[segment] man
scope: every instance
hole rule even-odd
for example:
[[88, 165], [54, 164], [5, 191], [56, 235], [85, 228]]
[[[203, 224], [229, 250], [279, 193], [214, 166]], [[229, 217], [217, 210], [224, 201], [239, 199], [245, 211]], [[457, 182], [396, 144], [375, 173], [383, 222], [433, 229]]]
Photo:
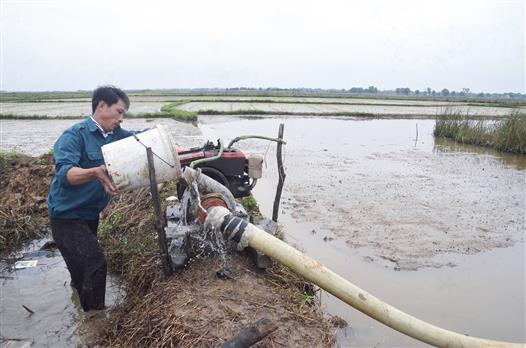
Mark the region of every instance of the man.
[[52, 181], [48, 198], [49, 215], [53, 237], [65, 261], [71, 276], [71, 285], [77, 289], [82, 307], [85, 311], [104, 308], [106, 273], [106, 260], [97, 239], [97, 231], [100, 213], [107, 205], [111, 196], [117, 195], [117, 191], [111, 181], [105, 168], [101, 150], [101, 146], [127, 137], [134, 134], [119, 127], [130, 104], [129, 99], [123, 91], [113, 86], [104, 86], [96, 89], [92, 97], [92, 115], [85, 120], [70, 127], [59, 137], [54, 146], [55, 175]]

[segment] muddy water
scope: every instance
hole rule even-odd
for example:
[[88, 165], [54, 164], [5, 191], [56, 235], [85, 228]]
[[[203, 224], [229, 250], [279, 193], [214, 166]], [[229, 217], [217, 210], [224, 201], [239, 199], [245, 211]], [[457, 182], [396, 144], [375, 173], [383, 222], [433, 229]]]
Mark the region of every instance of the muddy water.
[[[525, 176], [526, 160], [522, 156], [507, 155], [481, 148], [460, 146], [450, 142], [435, 142], [432, 136], [433, 121], [418, 120], [375, 120], [300, 118], [279, 118], [245, 119], [226, 117], [200, 117], [200, 129], [171, 120], [126, 120], [123, 126], [129, 130], [149, 127], [158, 122], [167, 125], [179, 143], [190, 146], [221, 137], [227, 140], [243, 134], [276, 135], [279, 123], [285, 123], [286, 146], [284, 152], [287, 177], [282, 198], [280, 220], [285, 226], [287, 240], [365, 290], [416, 316], [449, 329], [480, 337], [525, 342], [525, 265], [524, 244]], [[349, 322], [350, 328], [340, 333], [340, 345], [345, 346], [422, 346], [419, 342], [398, 334], [324, 293], [321, 301], [329, 313], [337, 314]], [[47, 152], [62, 130], [77, 121], [47, 120], [2, 120], [0, 151], [17, 150], [33, 156]], [[238, 142], [241, 149], [266, 155], [264, 175], [256, 187], [255, 194], [265, 215], [270, 216], [276, 183], [275, 146], [259, 140]], [[26, 312], [15, 306], [14, 310], [20, 318], [25, 318]]]
[[[202, 117], [200, 126], [206, 138], [231, 138], [244, 134], [276, 135], [279, 122], [285, 123], [285, 163], [287, 175], [279, 219], [285, 226], [289, 241], [360, 287], [419, 318], [455, 331], [481, 337], [519, 342], [525, 342], [525, 254], [524, 250], [525, 178], [526, 160], [524, 156], [505, 155], [485, 149], [477, 151], [472, 147], [463, 147], [445, 142], [435, 142], [432, 135], [433, 121], [398, 120], [306, 119], [297, 118], [242, 120]], [[351, 328], [340, 333], [340, 345], [347, 346], [422, 346], [420, 342], [399, 334], [350, 308], [328, 295], [323, 295], [322, 300], [328, 312], [339, 315], [349, 322]], [[259, 141], [239, 142], [239, 147], [266, 155], [265, 173], [254, 191], [265, 215], [270, 216], [276, 182], [275, 147]]]
[[[81, 307], [78, 296], [69, 285], [70, 279], [69, 273], [59, 251], [46, 255], [27, 257], [23, 260], [37, 260], [37, 267], [14, 270], [11, 263], [0, 262], [0, 271], [1, 294], [0, 299], [0, 346], [7, 340], [11, 340], [12, 346], [21, 346], [26, 342], [30, 342], [33, 346], [44, 347], [69, 347], [84, 343], [88, 343], [94, 339], [92, 335], [97, 324], [97, 320], [104, 317], [106, 311], [96, 311], [84, 312]], [[116, 279], [109, 275], [107, 280], [106, 299], [106, 306], [114, 306], [123, 296], [118, 287]], [[19, 254], [38, 251], [47, 239], [34, 242], [22, 250]], [[34, 312], [33, 314], [27, 311], [24, 306]]]

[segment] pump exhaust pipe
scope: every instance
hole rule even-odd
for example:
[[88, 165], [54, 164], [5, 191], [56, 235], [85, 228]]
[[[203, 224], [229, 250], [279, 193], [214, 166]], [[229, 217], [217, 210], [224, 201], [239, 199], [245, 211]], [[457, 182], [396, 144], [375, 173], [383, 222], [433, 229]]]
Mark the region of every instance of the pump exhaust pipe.
[[220, 206], [213, 206], [208, 209], [205, 223], [219, 229], [228, 238], [238, 243], [238, 250], [249, 246], [271, 257], [356, 309], [384, 324], [400, 332], [426, 343], [440, 347], [526, 347], [522, 344], [496, 341], [467, 336], [435, 326], [414, 317], [384, 302], [356, 286], [311, 258], [280, 240], [242, 219], [233, 215], [227, 208]]

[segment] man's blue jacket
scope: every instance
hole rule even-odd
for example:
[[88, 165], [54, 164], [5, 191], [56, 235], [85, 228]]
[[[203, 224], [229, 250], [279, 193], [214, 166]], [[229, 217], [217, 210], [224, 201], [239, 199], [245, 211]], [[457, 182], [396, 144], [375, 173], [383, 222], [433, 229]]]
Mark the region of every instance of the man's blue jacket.
[[78, 167], [86, 169], [96, 167], [104, 164], [101, 150], [101, 146], [130, 136], [136, 133], [119, 128], [115, 130], [105, 138], [93, 120], [89, 116], [87, 119], [68, 128], [59, 138], [54, 145], [54, 153], [55, 171], [47, 201], [49, 210], [49, 216], [54, 218], [95, 220], [111, 199], [97, 179], [81, 185], [69, 185], [66, 175], [68, 170], [73, 167]]

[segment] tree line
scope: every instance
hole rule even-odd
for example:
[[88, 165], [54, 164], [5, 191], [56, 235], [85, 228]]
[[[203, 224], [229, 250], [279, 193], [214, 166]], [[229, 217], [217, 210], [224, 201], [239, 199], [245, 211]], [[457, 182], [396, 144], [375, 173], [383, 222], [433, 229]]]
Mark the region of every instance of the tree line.
[[407, 87], [396, 88], [393, 90], [380, 90], [374, 86], [367, 87], [353, 87], [345, 89], [299, 88], [280, 88], [276, 87], [260, 88], [243, 87], [227, 88], [226, 91], [253, 91], [276, 92], [290, 92], [323, 93], [340, 93], [363, 94], [397, 95], [404, 96], [444, 97], [475, 97], [482, 98], [486, 97], [497, 98], [501, 98], [522, 99], [526, 98], [526, 94], [516, 93], [512, 92], [498, 93], [472, 92], [470, 88], [462, 88], [461, 90], [457, 91], [446, 88], [437, 91], [429, 87], [422, 90], [419, 89], [413, 90]]

